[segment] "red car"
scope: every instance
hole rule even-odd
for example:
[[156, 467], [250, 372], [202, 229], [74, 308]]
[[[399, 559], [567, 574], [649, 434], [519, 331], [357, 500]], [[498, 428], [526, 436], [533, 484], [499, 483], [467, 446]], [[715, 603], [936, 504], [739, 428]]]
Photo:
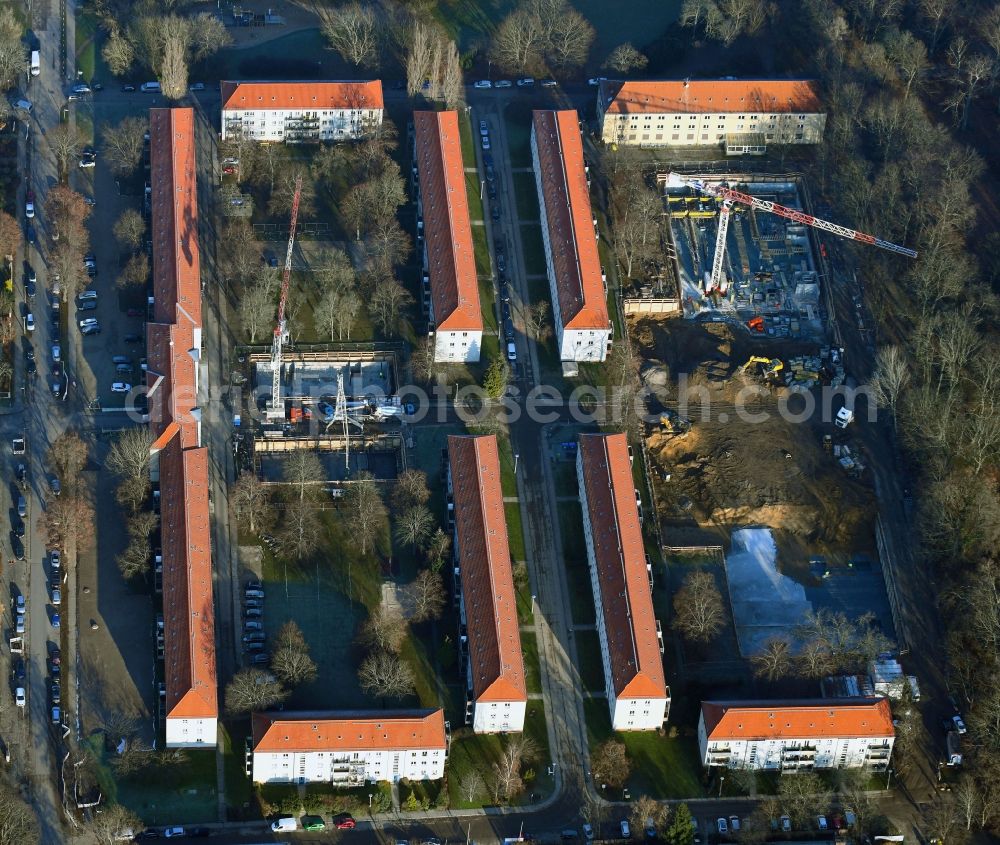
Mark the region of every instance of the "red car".
[[223, 174], [230, 175], [235, 174], [236, 170], [235, 166], [230, 165], [223, 168]]
[[333, 822], [336, 828], [341, 830], [350, 829], [354, 829], [356, 825], [355, 819], [350, 815], [345, 813], [334, 817]]

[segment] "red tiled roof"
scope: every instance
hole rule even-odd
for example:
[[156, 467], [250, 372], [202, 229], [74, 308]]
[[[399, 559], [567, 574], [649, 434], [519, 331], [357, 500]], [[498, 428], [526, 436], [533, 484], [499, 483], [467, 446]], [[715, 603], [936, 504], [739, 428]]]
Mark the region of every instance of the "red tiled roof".
[[707, 735], [710, 740], [743, 740], [827, 738], [894, 737], [894, 731], [891, 712], [887, 698], [776, 702], [772, 701], [703, 702], [702, 711]]
[[255, 753], [274, 753], [370, 750], [446, 749], [447, 742], [443, 709], [415, 711], [343, 711], [255, 713], [252, 718], [253, 749]]
[[823, 111], [816, 83], [809, 80], [692, 80], [626, 81], [604, 80], [600, 88], [600, 100], [605, 112], [610, 114], [677, 113], [817, 113]]
[[496, 436], [451, 436], [448, 440], [458, 550], [468, 635], [473, 695], [477, 701], [526, 701], [526, 690], [514, 585], [501, 483]]
[[146, 373], [147, 395], [151, 429], [155, 440], [172, 422], [180, 426], [183, 448], [199, 446], [199, 425], [192, 412], [198, 405], [196, 363], [189, 351], [195, 347], [194, 330], [183, 314], [179, 313], [180, 323], [147, 323], [147, 369]]
[[209, 718], [218, 716], [218, 695], [216, 674], [213, 592], [208, 496], [208, 457], [206, 448], [185, 449], [176, 435], [159, 453], [163, 568], [163, 596], [166, 698], [167, 715], [171, 718]]
[[604, 625], [609, 648], [612, 680], [617, 698], [666, 698], [666, 687], [649, 582], [626, 436], [622, 434], [582, 434], [579, 439], [586, 501], [592, 535]]
[[596, 241], [577, 111], [539, 111], [533, 112], [534, 135], [538, 156], [536, 167], [540, 172], [546, 219], [543, 223], [548, 229], [560, 313], [563, 327], [569, 329], [609, 329], [609, 319]]
[[482, 331], [483, 327], [457, 114], [455, 111], [437, 112], [414, 112], [415, 147], [420, 187], [430, 287], [436, 325], [438, 329], [450, 331]]
[[222, 110], [326, 110], [357, 109], [362, 110], [383, 109], [382, 86], [380, 80], [364, 81], [221, 81]]
[[190, 322], [200, 327], [202, 323], [195, 152], [194, 113], [190, 108], [166, 109], [150, 109], [151, 206], [153, 255], [154, 321], [163, 323], [178, 321], [177, 311], [185, 312]]

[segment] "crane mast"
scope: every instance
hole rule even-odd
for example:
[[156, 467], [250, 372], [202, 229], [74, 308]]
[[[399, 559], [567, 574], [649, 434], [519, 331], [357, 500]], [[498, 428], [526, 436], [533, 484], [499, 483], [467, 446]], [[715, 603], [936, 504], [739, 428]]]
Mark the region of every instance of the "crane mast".
[[274, 332], [271, 355], [272, 381], [271, 399], [268, 414], [270, 418], [284, 418], [284, 407], [280, 394], [281, 383], [282, 345], [288, 340], [287, 322], [285, 314], [290, 281], [290, 274], [301, 191], [302, 177], [300, 173], [296, 178], [291, 213], [290, 230], [282, 279], [277, 322]]
[[727, 233], [732, 203], [737, 202], [761, 211], [772, 213], [795, 222], [832, 233], [844, 238], [877, 247], [912, 258], [917, 256], [916, 251], [858, 231], [804, 213], [721, 185], [710, 184], [698, 179], [692, 179], [678, 173], [658, 174], [658, 182], [662, 182], [671, 187], [689, 187], [701, 193], [722, 199], [711, 279], [707, 283], [707, 290], [723, 290], [722, 274]]

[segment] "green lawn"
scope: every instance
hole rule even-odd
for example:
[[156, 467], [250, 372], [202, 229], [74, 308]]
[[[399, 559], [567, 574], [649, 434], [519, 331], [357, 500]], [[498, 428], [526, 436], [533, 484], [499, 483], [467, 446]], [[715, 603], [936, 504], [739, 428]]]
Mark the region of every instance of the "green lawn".
[[80, 72], [83, 80], [89, 81], [94, 78], [96, 49], [97, 29], [96, 20], [93, 15], [81, 12], [76, 17], [75, 39], [76, 61], [76, 70]]
[[531, 124], [531, 109], [528, 105], [512, 104], [505, 109], [504, 116], [511, 167], [520, 168], [532, 166], [531, 144], [530, 140]]
[[241, 820], [261, 817], [253, 796], [250, 780], [245, 773], [244, 739], [250, 732], [250, 721], [242, 720], [227, 725], [220, 723], [220, 737], [223, 756], [227, 814], [230, 820]]
[[500, 437], [498, 440], [498, 446], [501, 475], [501, 482], [504, 496], [516, 496], [517, 494], [514, 460], [511, 444], [508, 437]]
[[540, 219], [540, 214], [534, 173], [518, 173], [513, 174], [514, 185], [518, 216], [521, 221], [536, 221]]
[[508, 540], [511, 559], [515, 561], [526, 560], [525, 543], [520, 508], [518, 502], [510, 502], [504, 504], [508, 534]]
[[576, 645], [579, 672], [583, 689], [589, 692], [603, 692], [605, 688], [604, 680], [603, 665], [600, 648], [599, 636], [596, 630], [576, 630], [574, 634]]
[[546, 276], [546, 267], [544, 247], [540, 225], [535, 223], [521, 225], [520, 231], [526, 274], [534, 276]]
[[526, 564], [522, 562], [514, 562], [514, 580], [517, 597], [518, 620], [522, 624], [532, 624], [534, 620], [531, 587]]
[[536, 633], [529, 631], [520, 632], [525, 674], [527, 693], [541, 693], [541, 688], [538, 649]]
[[471, 227], [477, 275], [488, 280], [492, 279], [492, 267], [487, 239], [486, 230], [484, 226], [478, 226], [474, 225]]
[[575, 460], [559, 460], [554, 463], [553, 468], [554, 485], [558, 496], [578, 496], [578, 486]]
[[656, 732], [640, 732], [612, 733], [607, 701], [603, 699], [585, 699], [584, 704], [591, 754], [600, 743], [613, 736], [625, 744], [633, 769], [627, 784], [634, 798], [643, 793], [658, 799], [705, 797], [705, 791], [696, 738], [692, 737], [671, 738]]
[[583, 535], [583, 524], [580, 506], [577, 502], [559, 502], [557, 507], [567, 578], [570, 594], [573, 621], [577, 624], [588, 624], [596, 621], [585, 545]]

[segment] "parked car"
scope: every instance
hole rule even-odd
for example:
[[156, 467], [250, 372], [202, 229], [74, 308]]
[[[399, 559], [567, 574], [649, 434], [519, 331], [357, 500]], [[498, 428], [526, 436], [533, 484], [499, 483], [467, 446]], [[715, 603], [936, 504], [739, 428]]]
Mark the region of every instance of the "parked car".
[[181, 826], [173, 826], [165, 829], [163, 834], [165, 838], [182, 837], [186, 836], [185, 828]]
[[133, 84], [127, 83], [121, 86], [122, 93], [123, 92], [131, 93], [136, 91], [136, 86]]
[[261, 651], [252, 655], [251, 660], [251, 665], [267, 665], [270, 661], [270, 654]]
[[740, 820], [738, 816], [733, 815], [729, 817], [729, 826], [733, 833], [739, 832], [741, 827]]
[[111, 387], [111, 391], [115, 393], [128, 393], [131, 389], [131, 384], [124, 382], [114, 382]]
[[16, 706], [23, 708], [26, 706], [26, 695], [24, 687], [17, 687], [15, 691], [15, 700]]
[[51, 719], [52, 723], [57, 725], [61, 723], [61, 711], [59, 706], [51, 706]]
[[479, 80], [474, 83], [474, 88], [479, 89], [489, 89], [493, 87], [492, 82], [488, 80]]
[[354, 829], [356, 826], [356, 821], [349, 813], [342, 813], [333, 817], [332, 822], [337, 829]]
[[266, 634], [261, 631], [253, 631], [243, 636], [243, 643], [263, 643], [266, 639]]
[[533, 86], [535, 82], [534, 78], [526, 77], [517, 79], [517, 87], [528, 87]]
[[25, 598], [23, 594], [18, 594], [15, 601], [16, 614], [24, 614], [26, 611], [26, 605]]
[[83, 329], [89, 325], [93, 325], [98, 323], [97, 318], [91, 317], [79, 319], [78, 322], [79, 329]]
[[593, 826], [588, 823], [583, 823], [583, 831], [585, 840], [589, 842], [594, 840], [594, 836]]
[[62, 704], [62, 688], [57, 684], [53, 684], [49, 689], [49, 693], [52, 697], [52, 704]]
[[248, 599], [254, 598], [257, 599], [264, 599], [264, 592], [262, 589], [254, 588], [247, 588], [245, 591], [245, 597]]
[[18, 498], [17, 507], [18, 515], [23, 518], [27, 515], [27, 504], [26, 499], [23, 495], [19, 495]]
[[29, 311], [26, 315], [25, 320], [25, 327], [28, 332], [33, 332], [35, 329], [35, 322], [34, 318], [33, 313]]
[[622, 819], [620, 822], [620, 830], [622, 838], [626, 839], [630, 839], [631, 833], [630, 826], [628, 820]]
[[542, 87], [556, 87], [558, 83], [553, 79], [547, 79], [539, 81]]
[[51, 616], [51, 621], [52, 627], [56, 629], [60, 628], [61, 619], [59, 613], [55, 612]]
[[244, 622], [244, 631], [263, 631], [263, 625], [261, 621], [255, 620], [248, 620]]
[[52, 550], [49, 552], [50, 562], [51, 568], [55, 571], [59, 571], [61, 564], [61, 555], [60, 551], [56, 550]]
[[26, 217], [30, 219], [35, 217], [35, 210], [34, 203], [30, 201], [26, 202]]
[[792, 828], [791, 823], [791, 818], [787, 815], [782, 815], [780, 818], [780, 822], [782, 831], [786, 832], [790, 832]]
[[486, 120], [480, 120], [479, 125], [479, 130], [481, 135], [484, 136], [488, 135], [488, 126]]
[[77, 94], [88, 94], [92, 92], [91, 88], [88, 84], [84, 83], [78, 83], [73, 85], [71, 89], [72, 93]]
[[508, 80], [498, 80], [494, 85], [494, 87], [502, 89], [511, 88], [514, 84]]
[[79, 168], [84, 169], [92, 168], [96, 167], [96, 160], [93, 158], [81, 158], [78, 163]]
[[61, 605], [61, 589], [57, 586], [52, 586], [51, 591], [51, 603], [57, 607]]
[[18, 634], [24, 634], [26, 629], [25, 618], [24, 614], [17, 614], [15, 621], [15, 632]]
[[489, 138], [486, 134], [481, 137], [481, 144], [483, 150], [490, 150], [491, 147]]
[[729, 829], [726, 818], [721, 817], [717, 819], [717, 827], [719, 834], [723, 836], [728, 835]]
[[820, 831], [826, 831], [828, 828], [828, 823], [826, 817], [823, 815], [819, 815], [817, 818], [817, 826]]

